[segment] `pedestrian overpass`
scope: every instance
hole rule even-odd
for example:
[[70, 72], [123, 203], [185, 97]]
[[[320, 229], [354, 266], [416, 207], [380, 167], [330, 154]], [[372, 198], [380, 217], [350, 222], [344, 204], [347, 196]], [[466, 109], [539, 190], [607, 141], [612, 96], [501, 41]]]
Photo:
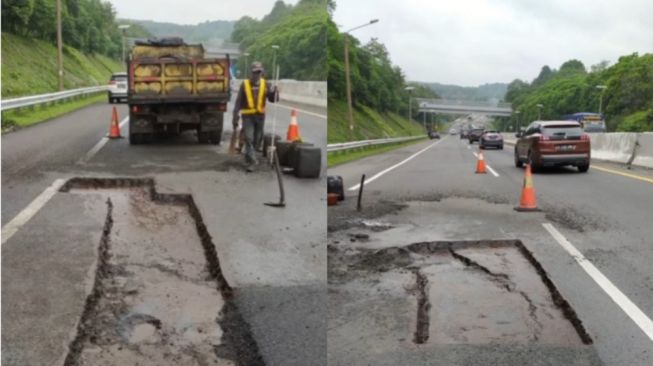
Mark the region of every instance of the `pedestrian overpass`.
[[428, 113], [454, 114], [458, 115], [463, 114], [482, 114], [490, 116], [511, 116], [513, 111], [510, 103], [496, 103], [477, 101], [448, 100], [444, 99], [430, 99], [416, 98], [419, 106], [419, 112]]

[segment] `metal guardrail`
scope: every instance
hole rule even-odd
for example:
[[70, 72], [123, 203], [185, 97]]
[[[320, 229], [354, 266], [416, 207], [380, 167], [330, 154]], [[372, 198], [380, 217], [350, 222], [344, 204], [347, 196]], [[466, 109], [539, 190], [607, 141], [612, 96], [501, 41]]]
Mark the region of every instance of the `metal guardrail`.
[[345, 150], [363, 147], [377, 145], [392, 143], [414, 140], [419, 139], [426, 138], [426, 135], [419, 136], [412, 136], [406, 137], [390, 138], [369, 140], [365, 140], [342, 143], [327, 144], [327, 152], [332, 152]]
[[105, 85], [104, 86], [100, 86], [81, 88], [75, 89], [52, 93], [29, 96], [7, 99], [2, 99], [0, 110], [3, 111], [19, 108], [26, 107], [49, 102], [52, 102], [72, 97], [106, 91], [109, 87]]

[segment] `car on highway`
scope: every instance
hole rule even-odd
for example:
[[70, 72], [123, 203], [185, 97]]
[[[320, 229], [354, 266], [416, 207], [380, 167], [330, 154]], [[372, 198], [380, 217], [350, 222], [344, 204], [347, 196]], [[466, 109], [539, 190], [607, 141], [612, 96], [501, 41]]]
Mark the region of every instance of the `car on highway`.
[[530, 164], [532, 170], [536, 171], [543, 167], [552, 166], [576, 166], [580, 172], [587, 172], [590, 166], [591, 148], [589, 135], [585, 134], [580, 123], [573, 121], [535, 121], [528, 126], [525, 131], [516, 134], [517, 140], [514, 150], [515, 167], [522, 167], [525, 163]]
[[491, 130], [484, 131], [479, 140], [479, 148], [484, 149], [490, 147], [494, 147], [498, 149], [502, 150], [504, 146], [504, 142], [503, 137], [499, 131]]
[[450, 129], [449, 133], [451, 134], [449, 135], [456, 135], [457, 131], [454, 129]]
[[430, 131], [428, 134], [429, 138], [432, 139], [440, 139], [440, 136], [438, 132], [436, 131]]
[[471, 129], [468, 133], [468, 136], [469, 144], [471, 144], [475, 141], [479, 141], [482, 134], [483, 134], [484, 130], [483, 128], [473, 128], [475, 129]]
[[113, 73], [109, 82], [108, 97], [108, 101], [112, 104], [118, 101], [122, 100], [126, 101], [128, 96], [128, 77], [126, 72], [116, 72], [118, 73]]

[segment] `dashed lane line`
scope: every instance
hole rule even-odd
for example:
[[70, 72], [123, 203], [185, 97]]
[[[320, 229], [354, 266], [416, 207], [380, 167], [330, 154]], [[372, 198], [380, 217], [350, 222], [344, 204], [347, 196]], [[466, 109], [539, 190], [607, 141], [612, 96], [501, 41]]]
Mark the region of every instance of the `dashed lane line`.
[[[108, 141], [110, 139], [106, 136], [105, 136], [92, 148], [86, 153], [84, 157], [79, 160], [78, 163], [85, 163], [92, 159], [104, 146]], [[129, 121], [129, 117], [126, 117], [120, 122], [119, 127], [121, 128]]]
[[571, 256], [585, 271], [607, 294], [638, 326], [653, 342], [653, 321], [606, 277], [577, 249], [550, 223], [542, 223], [543, 226], [551, 235]]
[[[419, 151], [398, 163], [376, 174], [370, 178], [365, 180], [365, 186], [387, 173], [397, 168], [411, 160], [426, 151], [433, 147], [443, 140], [443, 138], [431, 144], [425, 148]], [[354, 186], [353, 186], [348, 189], [350, 191], [354, 191], [360, 188], [360, 183]]]
[[8, 240], [40, 210], [57, 192], [61, 188], [66, 181], [63, 179], [57, 179], [41, 193], [26, 207], [8, 223], [4, 226], [3, 226], [1, 231], [2, 235], [1, 244], [3, 245]]

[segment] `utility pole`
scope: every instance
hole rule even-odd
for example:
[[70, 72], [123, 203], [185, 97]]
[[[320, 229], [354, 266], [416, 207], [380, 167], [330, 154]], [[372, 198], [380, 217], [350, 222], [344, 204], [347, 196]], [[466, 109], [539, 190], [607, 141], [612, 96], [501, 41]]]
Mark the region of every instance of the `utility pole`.
[[63, 75], [64, 77], [63, 66], [63, 54], [62, 47], [63, 49], [62, 35], [61, 12], [61, 0], [57, 0], [57, 7], [56, 11], [57, 23], [57, 44], [58, 52], [57, 56], [58, 62], [58, 73], [59, 87], [59, 91], [64, 91], [64, 82]]
[[378, 22], [378, 19], [373, 19], [367, 23], [353, 28], [343, 33], [344, 37], [344, 49], [345, 63], [346, 85], [347, 96], [348, 106], [348, 114], [350, 134], [350, 141], [353, 141], [354, 137], [354, 130], [353, 107], [351, 93], [350, 69], [349, 60], [349, 38], [348, 33], [352, 31]]
[[350, 69], [349, 60], [349, 35], [345, 33], [344, 38], [344, 42], [345, 54], [344, 52], [345, 60], [346, 88], [347, 95], [348, 109], [348, 113], [350, 136], [350, 141], [354, 141], [354, 136], [353, 129], [354, 131], [353, 109], [351, 93]]

